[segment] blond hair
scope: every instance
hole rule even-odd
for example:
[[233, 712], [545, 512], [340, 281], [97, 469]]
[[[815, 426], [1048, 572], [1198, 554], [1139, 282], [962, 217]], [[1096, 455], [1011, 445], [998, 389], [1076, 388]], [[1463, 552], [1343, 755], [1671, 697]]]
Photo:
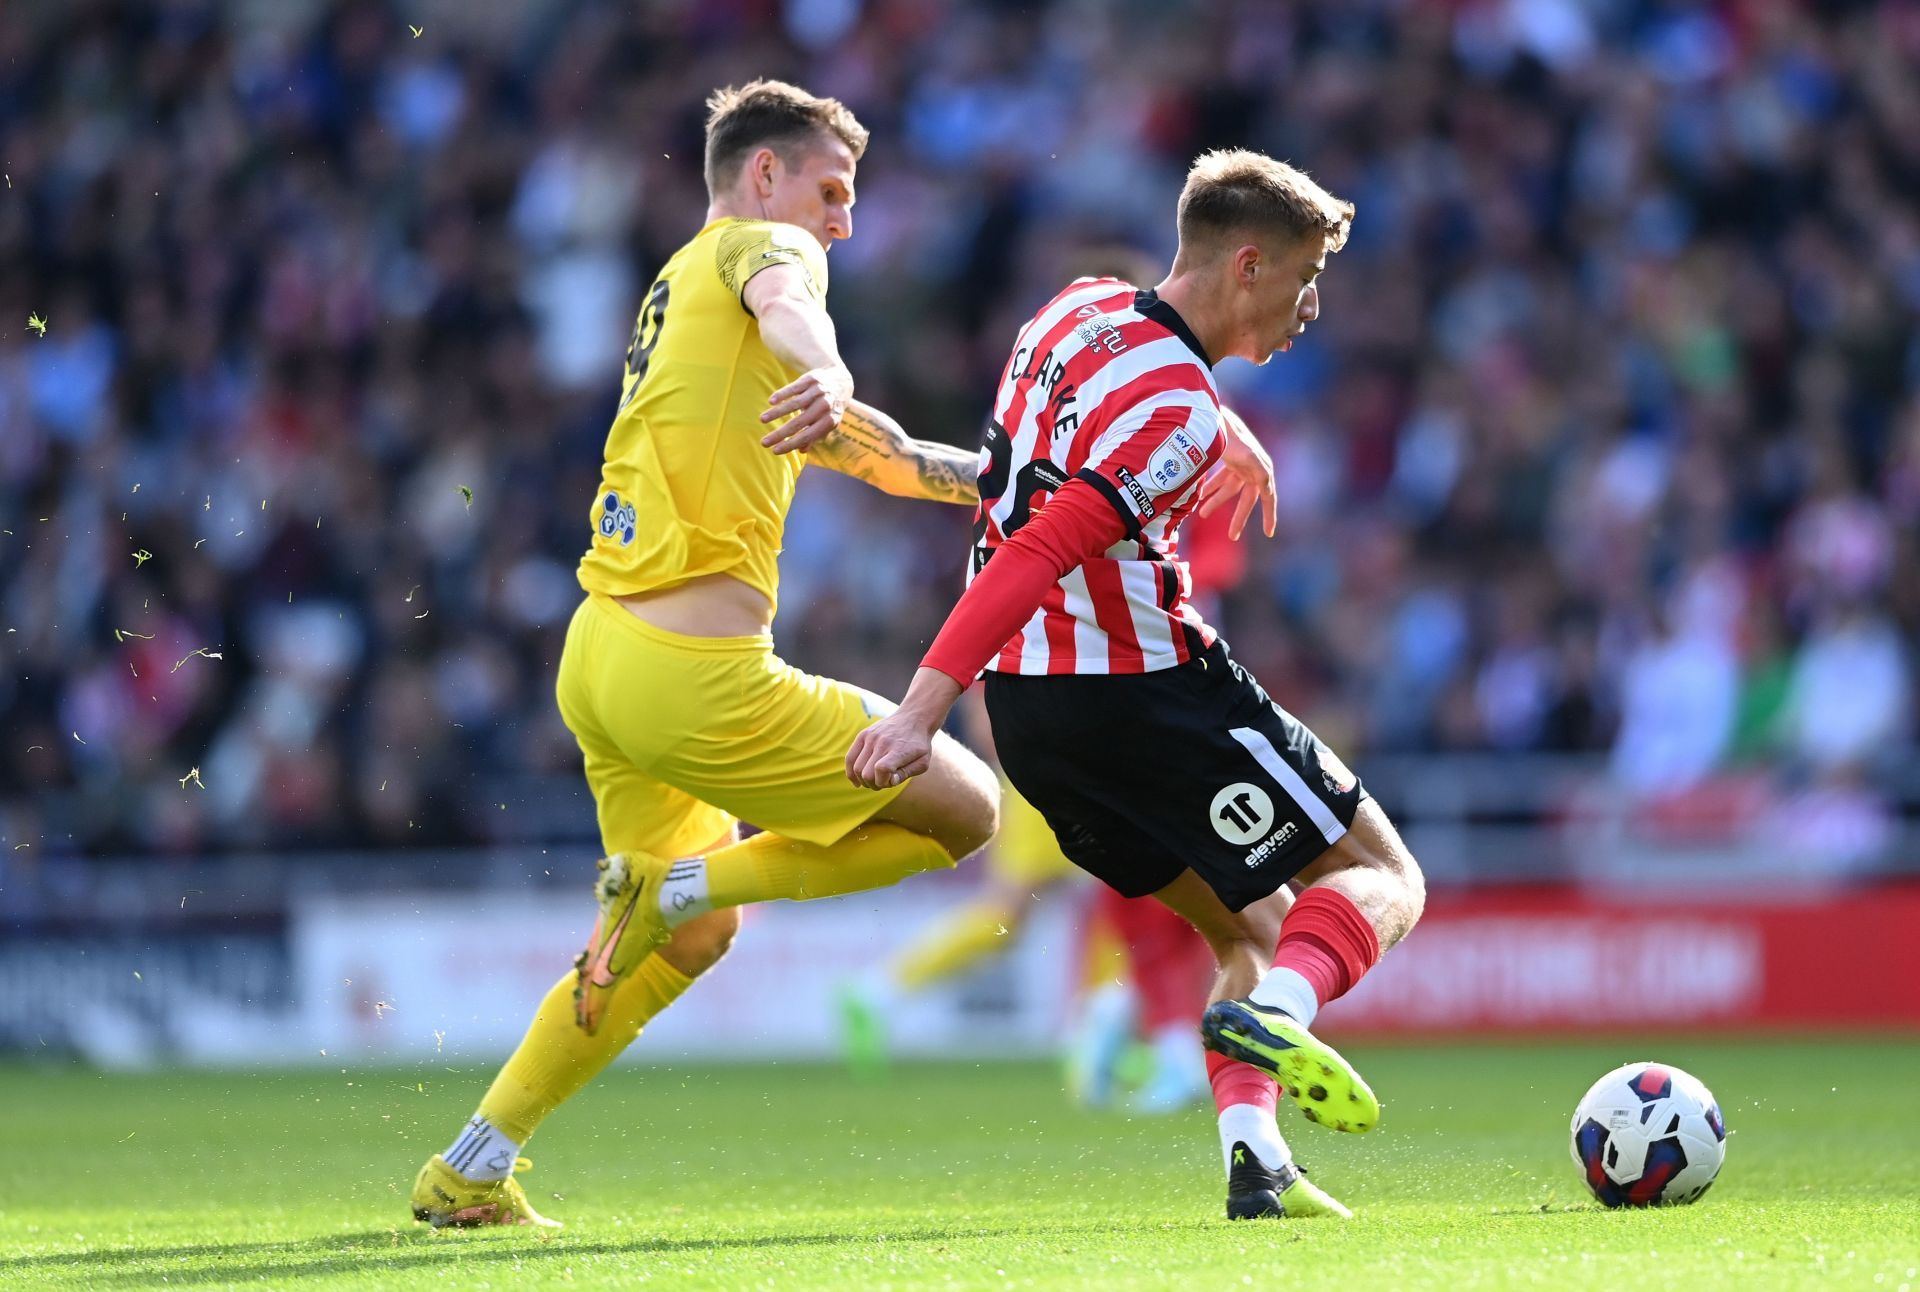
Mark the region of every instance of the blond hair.
[[1327, 251], [1336, 253], [1346, 242], [1354, 212], [1352, 203], [1338, 199], [1297, 168], [1257, 152], [1237, 149], [1211, 151], [1198, 156], [1190, 170], [1178, 203], [1178, 232], [1183, 246], [1210, 240], [1237, 232], [1275, 233], [1290, 241], [1319, 234], [1327, 240]]
[[730, 172], [756, 147], [771, 146], [787, 161], [790, 149], [820, 134], [830, 134], [845, 143], [857, 161], [863, 154], [870, 134], [847, 107], [835, 98], [817, 97], [796, 86], [776, 80], [758, 79], [738, 87], [727, 87], [714, 91], [707, 101], [705, 177], [710, 194], [718, 195], [731, 179]]

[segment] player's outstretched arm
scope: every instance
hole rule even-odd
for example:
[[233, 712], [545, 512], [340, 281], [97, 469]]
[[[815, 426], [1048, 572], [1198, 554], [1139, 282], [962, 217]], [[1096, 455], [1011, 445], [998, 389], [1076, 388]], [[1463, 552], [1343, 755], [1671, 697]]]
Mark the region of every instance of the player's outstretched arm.
[[835, 328], [823, 304], [810, 293], [804, 271], [793, 264], [774, 264], [754, 274], [741, 290], [742, 301], [758, 321], [761, 338], [771, 352], [788, 367], [801, 370], [801, 377], [769, 395], [769, 407], [760, 415], [763, 423], [787, 420], [763, 437], [762, 443], [778, 455], [807, 448], [835, 430], [853, 397], [853, 377], [838, 353]]
[[1031, 617], [1060, 578], [1087, 559], [1110, 548], [1127, 529], [1110, 502], [1083, 479], [1070, 481], [1023, 527], [995, 550], [991, 559], [971, 581], [922, 662], [900, 707], [858, 735], [849, 750], [845, 769], [850, 782], [872, 789], [885, 789], [927, 769], [933, 734], [940, 728], [954, 702], [991, 659]]
[[978, 501], [978, 454], [941, 443], [912, 439], [892, 417], [864, 403], [852, 400], [835, 430], [813, 445], [810, 459], [814, 464], [854, 477], [892, 495], [974, 506]]

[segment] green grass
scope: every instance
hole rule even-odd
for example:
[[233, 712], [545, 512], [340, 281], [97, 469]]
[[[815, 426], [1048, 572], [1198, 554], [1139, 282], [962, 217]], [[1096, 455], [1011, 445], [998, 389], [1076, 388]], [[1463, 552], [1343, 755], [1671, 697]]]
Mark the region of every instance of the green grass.
[[[1653, 1045], [1350, 1050], [1388, 1103], [1380, 1132], [1340, 1137], [1283, 1109], [1283, 1129], [1319, 1181], [1362, 1213], [1354, 1224], [1226, 1223], [1209, 1111], [1156, 1121], [1079, 1112], [1066, 1105], [1050, 1068], [999, 1064], [908, 1067], [883, 1086], [859, 1086], [832, 1070], [802, 1067], [614, 1071], [554, 1118], [532, 1147], [531, 1196], [569, 1227], [554, 1237], [520, 1230], [435, 1234], [409, 1220], [405, 1194], [418, 1163], [453, 1137], [486, 1077], [438, 1068], [281, 1074], [101, 1075], [66, 1069], [0, 1072], [0, 1286], [120, 1288], [160, 1286], [342, 1288], [1088, 1286], [1218, 1288], [1309, 1277], [1322, 1288], [1665, 1286], [1920, 1288], [1920, 1043], [1661, 1042]], [[1702, 1076], [1720, 1095], [1733, 1134], [1726, 1172], [1702, 1204], [1666, 1212], [1608, 1213], [1588, 1201], [1564, 1147], [1572, 1101], [1608, 1066], [1655, 1053]]]

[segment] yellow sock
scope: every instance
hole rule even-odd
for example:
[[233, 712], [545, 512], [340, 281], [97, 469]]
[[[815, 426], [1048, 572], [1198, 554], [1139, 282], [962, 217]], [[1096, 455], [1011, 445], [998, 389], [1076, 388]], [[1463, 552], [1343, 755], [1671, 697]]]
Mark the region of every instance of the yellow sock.
[[639, 1035], [645, 1023], [665, 1009], [689, 987], [693, 980], [656, 954], [646, 958], [622, 980], [613, 995], [605, 1022], [590, 1036], [576, 1024], [573, 997], [576, 973], [567, 972], [547, 994], [519, 1047], [507, 1061], [479, 1106], [478, 1114], [511, 1139], [523, 1145], [544, 1118], [579, 1091]]
[[880, 888], [918, 872], [955, 865], [955, 861], [936, 840], [890, 823], [863, 824], [832, 845], [816, 845], [767, 832], [714, 851], [705, 857], [707, 902], [714, 909], [773, 899], [808, 900]]
[[1091, 992], [1104, 985], [1129, 981], [1130, 959], [1125, 944], [1104, 920], [1096, 920], [1091, 923], [1084, 941], [1083, 990]]
[[913, 992], [954, 975], [1005, 947], [1019, 920], [1002, 902], [976, 902], [950, 915], [912, 943], [895, 961], [890, 974], [896, 987], [905, 992]]

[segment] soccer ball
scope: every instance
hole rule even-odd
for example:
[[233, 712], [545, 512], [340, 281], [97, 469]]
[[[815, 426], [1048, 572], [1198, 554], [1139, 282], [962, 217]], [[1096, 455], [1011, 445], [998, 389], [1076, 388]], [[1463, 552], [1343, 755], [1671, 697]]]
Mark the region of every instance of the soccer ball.
[[1639, 1207], [1691, 1203], [1703, 1195], [1715, 1179], [1724, 1160], [1726, 1131], [1721, 1111], [1711, 1092], [1694, 1077], [1674, 1066], [1638, 1061], [1615, 1069], [1598, 1080], [1580, 1101], [1571, 1122], [1571, 1153], [1593, 1195], [1608, 1207]]

